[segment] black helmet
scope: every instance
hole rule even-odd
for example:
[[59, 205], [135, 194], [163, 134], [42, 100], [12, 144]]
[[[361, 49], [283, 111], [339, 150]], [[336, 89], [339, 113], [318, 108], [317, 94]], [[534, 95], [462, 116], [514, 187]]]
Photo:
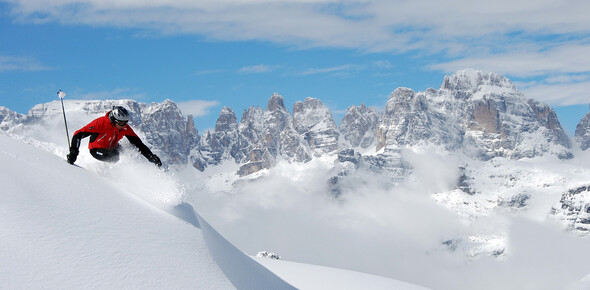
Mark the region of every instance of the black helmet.
[[109, 117], [110, 121], [114, 124], [116, 122], [128, 122], [129, 120], [129, 113], [124, 107], [120, 106], [113, 106], [113, 108], [109, 113]]

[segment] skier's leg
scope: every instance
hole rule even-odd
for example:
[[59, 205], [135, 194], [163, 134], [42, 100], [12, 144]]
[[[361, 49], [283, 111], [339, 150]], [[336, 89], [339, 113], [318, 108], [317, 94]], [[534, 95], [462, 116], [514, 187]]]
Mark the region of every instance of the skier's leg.
[[119, 153], [118, 148], [112, 149], [108, 149], [96, 148], [90, 150], [91, 155], [96, 159], [101, 161], [113, 163], [117, 162], [119, 159]]

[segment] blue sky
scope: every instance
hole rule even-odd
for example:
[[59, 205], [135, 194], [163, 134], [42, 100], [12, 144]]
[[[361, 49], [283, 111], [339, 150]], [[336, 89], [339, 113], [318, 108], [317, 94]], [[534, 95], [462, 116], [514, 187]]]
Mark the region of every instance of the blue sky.
[[170, 99], [178, 103], [186, 114], [193, 114], [199, 131], [213, 127], [222, 106], [229, 106], [240, 116], [243, 110], [253, 105], [264, 108], [270, 96], [276, 92], [284, 96], [289, 110], [294, 102], [310, 97], [318, 98], [332, 110], [335, 119], [338, 123], [348, 106], [364, 104], [383, 108], [391, 91], [401, 86], [418, 91], [439, 87], [445, 75], [466, 68], [500, 73], [510, 78], [524, 94], [554, 107], [568, 133], [573, 134], [575, 126], [588, 110], [590, 85], [590, 21], [586, 14], [590, 7], [585, 1], [497, 1], [482, 3], [471, 1], [317, 0], [203, 0], [199, 1], [169, 0], [136, 1], [132, 0], [26, 0], [0, 0], [0, 83], [1, 105], [25, 114], [33, 105], [54, 100], [59, 89], [65, 90], [69, 99], [112, 99], [129, 98], [148, 103]]

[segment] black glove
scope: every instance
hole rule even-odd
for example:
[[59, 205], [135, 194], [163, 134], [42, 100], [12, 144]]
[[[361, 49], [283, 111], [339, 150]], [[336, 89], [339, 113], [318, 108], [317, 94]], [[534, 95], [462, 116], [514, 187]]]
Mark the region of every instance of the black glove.
[[77, 148], [70, 148], [70, 152], [67, 156], [67, 159], [68, 163], [73, 164], [77, 159], [78, 154], [79, 152]]
[[159, 167], [163, 166], [162, 165], [162, 163], [160, 159], [157, 155], [153, 154], [148, 158], [149, 162], [153, 163]]

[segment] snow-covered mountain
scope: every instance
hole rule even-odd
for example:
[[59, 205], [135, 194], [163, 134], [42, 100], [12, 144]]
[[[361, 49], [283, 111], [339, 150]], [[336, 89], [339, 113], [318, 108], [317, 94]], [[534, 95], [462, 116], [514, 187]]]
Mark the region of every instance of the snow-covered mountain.
[[[417, 93], [407, 88], [398, 88], [391, 95], [383, 113], [379, 114], [372, 108], [351, 106], [338, 127], [334, 121], [330, 112], [318, 99], [309, 98], [295, 103], [292, 115], [284, 104], [284, 98], [276, 93], [271, 96], [265, 110], [253, 106], [244, 112], [239, 123], [232, 108], [225, 107], [221, 110], [215, 129], [200, 137], [191, 116], [184, 116], [172, 101], [148, 105], [129, 100], [113, 101], [65, 101], [68, 115], [95, 117], [102, 115], [114, 105], [123, 105], [132, 112], [131, 123], [167, 164], [184, 164], [190, 161], [198, 170], [230, 160], [241, 166], [239, 174], [244, 176], [274, 166], [277, 161], [304, 162], [326, 155], [336, 155], [338, 151], [356, 148], [366, 153], [368, 149], [374, 149], [372, 155], [387, 146], [390, 152], [402, 147], [433, 146], [446, 151], [461, 151], [472, 158], [486, 160], [496, 157], [515, 159], [536, 157], [548, 154], [564, 159], [571, 158], [571, 141], [562, 128], [553, 109], [542, 103], [527, 99], [505, 78], [497, 74], [468, 70], [463, 70], [445, 78], [439, 90], [432, 89]], [[0, 110], [0, 130], [27, 135], [23, 126], [39, 125], [49, 122], [59, 122], [60, 112], [59, 101], [37, 105], [26, 115], [15, 113], [6, 108]], [[575, 136], [585, 150], [585, 129], [590, 125], [582, 120]], [[83, 125], [75, 122], [69, 126], [77, 129]], [[379, 167], [378, 162], [372, 162], [372, 168]]]
[[425, 92], [416, 93], [410, 89], [400, 88], [394, 91], [386, 105], [385, 113], [380, 120], [377, 131], [377, 150], [386, 146], [409, 146], [434, 145], [448, 151], [461, 150], [467, 155], [476, 159], [487, 160], [496, 157], [506, 157], [511, 159], [530, 158], [549, 153], [564, 158], [572, 158], [570, 139], [562, 128], [553, 109], [546, 105], [532, 100], [528, 100], [505, 78], [498, 74], [469, 70], [463, 70], [445, 78], [439, 90], [430, 89]]
[[[572, 158], [570, 139], [562, 128], [553, 109], [542, 103], [527, 99], [505, 78], [497, 74], [467, 70], [445, 77], [439, 90], [430, 89], [425, 92], [415, 92], [407, 88], [399, 88], [392, 93], [383, 114], [379, 115], [373, 108], [351, 106], [337, 128], [329, 111], [318, 99], [308, 98], [304, 101], [295, 103], [292, 116], [285, 107], [282, 95], [275, 94], [271, 97], [266, 110], [252, 107], [244, 113], [239, 127], [233, 111], [227, 118], [227, 107], [222, 110], [219, 119], [221, 123], [231, 120], [232, 126], [217, 126], [212, 135], [223, 135], [225, 142], [214, 142], [218, 152], [235, 152], [225, 155], [225, 159], [241, 164], [248, 163], [239, 172], [243, 176], [274, 165], [278, 158], [296, 162], [308, 162], [312, 159], [326, 155], [335, 155], [341, 150], [374, 148], [372, 155], [385, 147], [390, 153], [404, 147], [433, 146], [449, 152], [460, 151], [475, 159], [488, 160], [498, 156], [513, 159], [530, 158], [549, 154], [564, 159]], [[372, 162], [371, 169], [387, 170], [392, 168], [377, 168], [380, 162]], [[218, 164], [222, 158], [214, 158], [207, 164]], [[399, 162], [385, 162], [399, 168]]]

